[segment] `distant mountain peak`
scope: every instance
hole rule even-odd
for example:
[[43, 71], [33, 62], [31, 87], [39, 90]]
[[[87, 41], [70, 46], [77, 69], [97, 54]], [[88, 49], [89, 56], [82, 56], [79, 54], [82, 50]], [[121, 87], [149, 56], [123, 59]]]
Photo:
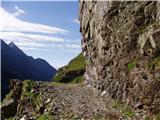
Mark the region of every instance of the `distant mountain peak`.
[[7, 44], [3, 41], [5, 40], [0, 39], [2, 45], [3, 44]]
[[10, 42], [8, 45], [13, 48], [18, 48], [19, 49], [17, 46], [14, 42]]
[[26, 55], [14, 42], [10, 42], [8, 45], [17, 52], [22, 55], [26, 56]]
[[6, 94], [8, 90], [9, 92], [9, 83], [11, 79], [18, 79], [23, 80], [30, 79], [28, 80], [46, 81], [50, 81], [55, 73], [56, 73], [56, 69], [51, 66], [48, 62], [42, 59], [43, 60], [39, 60], [35, 59], [31, 56], [26, 55], [21, 49], [12, 42], [9, 44], [7, 44], [3, 41], [1, 41], [1, 62], [1, 71], [2, 85], [2, 97], [3, 99]]

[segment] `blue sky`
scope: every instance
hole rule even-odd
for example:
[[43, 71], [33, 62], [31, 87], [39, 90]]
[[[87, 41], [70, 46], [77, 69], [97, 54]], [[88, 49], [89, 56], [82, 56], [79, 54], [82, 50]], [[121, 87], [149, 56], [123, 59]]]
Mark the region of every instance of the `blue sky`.
[[0, 17], [0, 21], [2, 24], [2, 38], [8, 43], [13, 42], [19, 47], [27, 54], [36, 58], [42, 58], [48, 61], [54, 67], [58, 68], [66, 64], [77, 55], [81, 52], [80, 41], [79, 23], [78, 18], [78, 1], [69, 1], [53, 2], [55, 1], [49, 2], [7, 2], [3, 1], [1, 5], [2, 15]]

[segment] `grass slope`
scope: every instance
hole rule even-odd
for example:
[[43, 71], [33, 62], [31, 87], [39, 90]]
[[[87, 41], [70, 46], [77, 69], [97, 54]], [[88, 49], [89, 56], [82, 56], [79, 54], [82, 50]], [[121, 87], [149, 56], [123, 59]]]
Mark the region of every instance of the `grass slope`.
[[79, 71], [83, 71], [85, 70], [86, 62], [85, 64], [85, 59], [82, 54], [81, 52], [80, 54], [68, 63], [69, 64], [59, 69], [56, 75], [54, 76], [53, 81], [57, 82], [70, 83], [78, 83], [82, 81], [82, 78], [83, 74], [80, 74], [76, 76], [71, 77], [74, 73], [77, 74], [75, 73]]

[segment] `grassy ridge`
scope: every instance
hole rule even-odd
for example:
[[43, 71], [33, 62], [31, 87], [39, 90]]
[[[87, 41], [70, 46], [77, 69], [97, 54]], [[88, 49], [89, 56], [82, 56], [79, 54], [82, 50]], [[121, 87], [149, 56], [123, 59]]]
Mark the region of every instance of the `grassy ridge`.
[[66, 75], [77, 73], [76, 72], [84, 70], [86, 65], [85, 60], [85, 59], [82, 54], [81, 52], [80, 54], [68, 63], [69, 64], [59, 69], [56, 75], [54, 76], [53, 81], [58, 82], [71, 83], [69, 82], [73, 83], [77, 83], [81, 82], [82, 78], [83, 75], [81, 74], [77, 76], [73, 77], [70, 79], [68, 78], [71, 77]]

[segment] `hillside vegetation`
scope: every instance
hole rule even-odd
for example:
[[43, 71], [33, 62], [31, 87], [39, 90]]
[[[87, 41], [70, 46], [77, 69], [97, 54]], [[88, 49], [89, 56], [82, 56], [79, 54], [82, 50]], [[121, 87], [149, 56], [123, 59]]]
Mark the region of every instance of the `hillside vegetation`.
[[69, 64], [59, 69], [56, 75], [54, 76], [53, 81], [57, 82], [68, 83], [78, 83], [82, 81], [82, 77], [84, 73], [86, 64], [85, 61], [85, 59], [83, 55], [82, 54], [81, 52], [80, 54], [68, 63]]

